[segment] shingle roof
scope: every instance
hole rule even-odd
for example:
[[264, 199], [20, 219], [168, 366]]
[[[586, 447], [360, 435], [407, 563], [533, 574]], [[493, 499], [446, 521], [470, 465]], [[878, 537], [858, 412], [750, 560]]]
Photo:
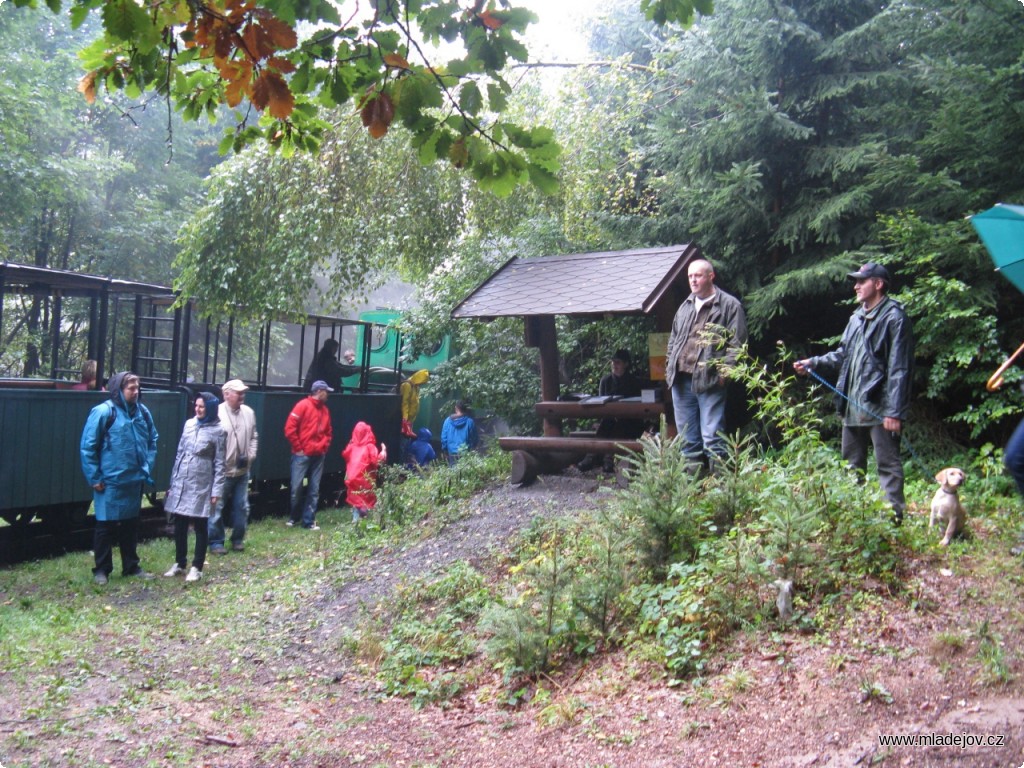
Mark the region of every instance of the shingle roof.
[[685, 277], [686, 265], [699, 255], [699, 248], [692, 243], [653, 248], [530, 258], [513, 258], [452, 310], [452, 318], [488, 318], [508, 316], [617, 314], [632, 315], [650, 313], [676, 280]]

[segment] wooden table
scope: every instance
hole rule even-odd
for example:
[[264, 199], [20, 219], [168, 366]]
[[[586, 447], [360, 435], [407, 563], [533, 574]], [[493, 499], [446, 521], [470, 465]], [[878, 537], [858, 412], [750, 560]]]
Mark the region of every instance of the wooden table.
[[535, 410], [538, 415], [546, 419], [560, 418], [583, 419], [624, 418], [657, 421], [664, 412], [664, 404], [660, 402], [647, 403], [641, 402], [637, 399], [618, 400], [602, 403], [590, 403], [582, 401], [540, 401], [535, 406]]

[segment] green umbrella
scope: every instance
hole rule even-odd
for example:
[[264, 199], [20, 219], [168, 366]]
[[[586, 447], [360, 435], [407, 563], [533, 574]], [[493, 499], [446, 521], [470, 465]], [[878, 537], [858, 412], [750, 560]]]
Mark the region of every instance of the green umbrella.
[[[997, 269], [1020, 291], [1024, 292], [1024, 206], [1001, 204], [969, 218], [980, 237]], [[1024, 351], [1024, 343], [1013, 355], [1009, 357], [989, 379], [986, 386], [989, 391], [995, 391], [1003, 385], [1002, 375], [1008, 368]]]
[[1022, 292], [1024, 292], [1024, 206], [1004, 204], [1000, 203], [988, 210], [970, 217], [971, 222], [980, 237], [997, 269]]

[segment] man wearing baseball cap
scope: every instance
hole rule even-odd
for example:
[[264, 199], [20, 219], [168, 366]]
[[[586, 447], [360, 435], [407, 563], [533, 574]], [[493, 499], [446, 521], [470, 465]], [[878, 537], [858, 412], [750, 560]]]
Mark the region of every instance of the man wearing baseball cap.
[[801, 376], [819, 367], [838, 372], [836, 387], [845, 396], [837, 396], [836, 403], [843, 420], [842, 455], [849, 464], [861, 472], [866, 471], [868, 442], [872, 443], [881, 486], [893, 509], [896, 523], [901, 523], [905, 507], [903, 466], [900, 456], [900, 431], [909, 414], [914, 351], [913, 325], [901, 305], [889, 296], [890, 275], [885, 266], [870, 261], [849, 274], [860, 308], [853, 313], [837, 349], [824, 355], [794, 361], [794, 369]]
[[[310, 530], [320, 530], [314, 519], [319, 498], [319, 488], [326, 454], [332, 439], [332, 429], [330, 413], [326, 404], [329, 393], [335, 390], [322, 380], [315, 380], [311, 386], [311, 394], [302, 400], [294, 407], [286, 421], [284, 432], [291, 446], [290, 499], [290, 518], [287, 524], [294, 525], [301, 522], [303, 528]], [[303, 488], [303, 480], [308, 484]]]
[[250, 472], [257, 455], [258, 443], [255, 415], [252, 408], [244, 404], [245, 393], [249, 388], [239, 379], [232, 379], [222, 385], [223, 402], [219, 406], [218, 414], [220, 423], [227, 435], [225, 461], [225, 483], [223, 492], [208, 522], [210, 553], [217, 555], [226, 555], [225, 540], [225, 523], [232, 528], [231, 549], [237, 552], [243, 551], [249, 513], [248, 491]]

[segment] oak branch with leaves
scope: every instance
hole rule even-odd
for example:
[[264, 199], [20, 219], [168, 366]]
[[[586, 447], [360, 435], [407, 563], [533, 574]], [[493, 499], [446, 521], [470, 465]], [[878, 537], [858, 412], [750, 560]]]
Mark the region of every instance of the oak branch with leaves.
[[[222, 104], [234, 109], [235, 121], [220, 144], [222, 154], [260, 140], [284, 154], [318, 150], [326, 127], [320, 110], [353, 102], [369, 134], [379, 139], [397, 122], [408, 131], [423, 163], [444, 159], [470, 173], [482, 187], [504, 195], [527, 181], [545, 192], [556, 189], [560, 149], [551, 130], [541, 127], [524, 127], [501, 119], [511, 87], [502, 74], [507, 64], [527, 61], [527, 49], [519, 38], [538, 17], [506, 0], [124, 0], [44, 0], [55, 13], [66, 6], [76, 27], [94, 10], [102, 15], [104, 35], [80, 54], [86, 70], [78, 88], [89, 101], [103, 88], [133, 97], [155, 91], [187, 119], [215, 118]], [[691, 23], [695, 11], [711, 13], [711, 0], [639, 0], [642, 11], [657, 23]], [[440, 63], [441, 50], [455, 49], [463, 55]], [[16, 6], [36, 7], [41, 0], [13, 0]]]

